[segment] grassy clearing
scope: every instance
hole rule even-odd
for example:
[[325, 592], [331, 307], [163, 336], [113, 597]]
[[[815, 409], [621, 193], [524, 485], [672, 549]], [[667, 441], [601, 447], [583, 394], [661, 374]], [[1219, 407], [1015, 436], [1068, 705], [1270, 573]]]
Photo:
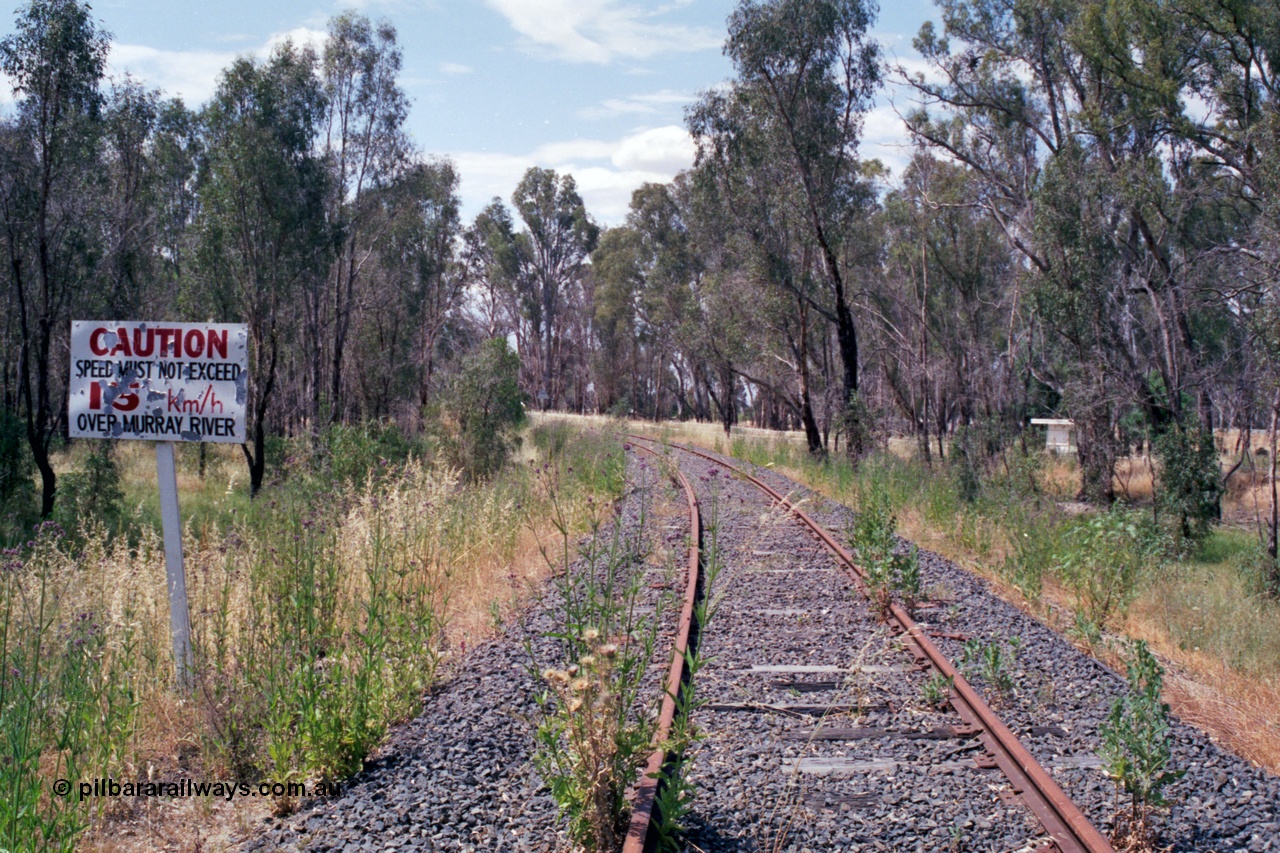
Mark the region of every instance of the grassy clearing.
[[[216, 800], [206, 798], [78, 799], [79, 780], [286, 782], [339, 780], [357, 769], [393, 723], [412, 714], [449, 657], [486, 632], [546, 574], [539, 544], [555, 537], [543, 521], [553, 500], [570, 528], [583, 529], [622, 489], [622, 444], [612, 437], [547, 425], [532, 428], [521, 459], [488, 482], [464, 484], [458, 472], [405, 451], [387, 458], [386, 436], [372, 431], [338, 436], [323, 448], [281, 447], [284, 474], [249, 502], [238, 448], [210, 449], [201, 478], [197, 448], [182, 448], [179, 482], [196, 671], [195, 690], [175, 689], [151, 446], [124, 442], [115, 452], [122, 503], [115, 535], [91, 518], [42, 524], [30, 540], [6, 551], [0, 583], [0, 848], [15, 850], [149, 850], [187, 838], [215, 851], [269, 808], [283, 814], [297, 806], [295, 798]], [[89, 449], [81, 445], [59, 461], [67, 472], [82, 470]], [[71, 780], [73, 792], [64, 798], [50, 792], [54, 779]], [[529, 462], [536, 459], [556, 476], [536, 477]]]
[[[822, 463], [807, 456], [801, 435], [737, 431], [727, 441], [722, 430], [709, 425], [632, 423], [627, 428], [696, 444], [778, 470], [823, 494], [856, 508], [861, 493], [886, 495], [904, 536], [987, 577], [1001, 595], [1045, 619], [1099, 655], [1118, 661], [1114, 631], [1145, 640], [1172, 665], [1163, 685], [1168, 700], [1180, 716], [1205, 728], [1232, 749], [1277, 773], [1280, 767], [1280, 605], [1261, 596], [1254, 566], [1258, 536], [1245, 526], [1262, 500], [1262, 471], [1237, 473], [1224, 500], [1224, 514], [1233, 524], [1217, 527], [1195, 553], [1171, 556], [1168, 538], [1150, 519], [1149, 508], [1098, 514], [1072, 501], [1078, 482], [1074, 458], [1012, 452], [986, 472], [975, 498], [964, 500], [957, 473], [935, 457], [931, 468], [916, 460], [912, 443], [898, 440], [854, 470], [841, 458]], [[1116, 489], [1140, 507], [1152, 499], [1150, 462], [1137, 458], [1121, 462]]]

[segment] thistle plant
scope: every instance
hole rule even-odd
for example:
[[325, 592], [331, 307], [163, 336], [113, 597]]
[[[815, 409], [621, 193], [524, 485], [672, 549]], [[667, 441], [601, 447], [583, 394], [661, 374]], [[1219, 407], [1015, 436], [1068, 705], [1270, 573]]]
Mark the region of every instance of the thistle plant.
[[570, 837], [586, 851], [606, 851], [615, 849], [623, 831], [622, 806], [626, 785], [635, 777], [632, 755], [618, 748], [627, 710], [623, 703], [625, 693], [617, 682], [618, 643], [606, 642], [599, 631], [591, 627], [582, 634], [587, 652], [565, 670], [549, 669], [542, 674], [557, 702], [559, 712], [548, 716], [538, 730], [539, 764], [557, 802], [568, 817]]
[[1130, 813], [1121, 819], [1115, 838], [1128, 849], [1144, 849], [1150, 846], [1152, 832], [1150, 820], [1152, 810], [1167, 805], [1163, 788], [1183, 776], [1186, 770], [1173, 770], [1170, 729], [1168, 720], [1169, 706], [1161, 701], [1162, 669], [1143, 640], [1132, 642], [1127, 670], [1129, 689], [1127, 694], [1116, 699], [1107, 720], [1098, 728], [1101, 741], [1099, 752], [1105, 772], [1130, 796]]
[[625, 829], [628, 809], [625, 794], [637, 779], [652, 742], [653, 724], [647, 711], [653, 703], [640, 696], [653, 655], [664, 602], [660, 597], [652, 615], [639, 611], [644, 559], [651, 551], [647, 526], [653, 495], [648, 476], [641, 477], [636, 522], [629, 530], [619, 523], [607, 531], [593, 525], [592, 535], [579, 548], [578, 561], [570, 561], [568, 514], [554, 476], [544, 476], [563, 562], [557, 565], [548, 548], [543, 553], [556, 571], [562, 624], [547, 637], [558, 642], [566, 666], [540, 669], [548, 688], [540, 698], [542, 716], [535, 733], [537, 747], [533, 761], [568, 823], [569, 836], [576, 848], [591, 853], [616, 849]]

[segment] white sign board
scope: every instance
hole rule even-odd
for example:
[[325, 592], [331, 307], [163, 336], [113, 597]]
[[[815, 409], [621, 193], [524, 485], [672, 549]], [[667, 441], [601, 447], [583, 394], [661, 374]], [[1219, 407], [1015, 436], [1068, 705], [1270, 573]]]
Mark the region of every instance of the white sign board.
[[247, 362], [247, 324], [137, 322], [133, 321], [73, 321], [71, 332], [70, 397], [68, 413], [71, 437], [83, 438], [242, 443], [246, 436]]

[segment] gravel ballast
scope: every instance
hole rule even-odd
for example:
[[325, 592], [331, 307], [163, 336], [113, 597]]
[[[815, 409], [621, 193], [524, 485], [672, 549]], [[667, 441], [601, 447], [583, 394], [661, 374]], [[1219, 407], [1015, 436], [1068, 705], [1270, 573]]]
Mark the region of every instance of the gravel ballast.
[[[819, 541], [754, 487], [701, 458], [673, 453], [698, 493], [708, 534], [715, 536], [722, 565], [711, 595], [716, 611], [701, 635], [696, 725], [702, 737], [690, 753], [690, 780], [696, 785], [686, 849], [708, 851], [951, 850], [1025, 850], [1045, 835], [998, 770], [981, 768], [973, 758], [983, 750], [953, 711], [926, 707], [922, 687], [928, 677], [875, 616]], [[557, 642], [544, 638], [564, 622], [553, 581], [519, 620], [510, 620], [496, 637], [454, 656], [448, 675], [425, 699], [423, 714], [399, 728], [342, 794], [262, 827], [244, 850], [552, 851], [565, 846], [564, 825], [531, 762], [542, 666], [563, 666]], [[1099, 766], [1097, 728], [1126, 686], [1122, 678], [1023, 612], [999, 600], [981, 580], [935, 554], [920, 552], [925, 587], [942, 600], [923, 607], [916, 619], [951, 660], [960, 662], [964, 636], [985, 641], [1019, 636], [1014, 693], [1000, 698], [977, 675], [969, 679], [1101, 831], [1110, 832], [1120, 799]], [[1174, 720], [1174, 762], [1186, 775], [1167, 789], [1173, 808], [1157, 816], [1161, 844], [1177, 851], [1280, 851], [1280, 780], [1216, 746], [1204, 733]], [[629, 490], [619, 505], [617, 524], [634, 535], [644, 514], [648, 538], [630, 565], [642, 578], [646, 610], [658, 610], [663, 638], [670, 636], [677, 608], [669, 603], [688, 534], [679, 499], [652, 462], [629, 454]], [[850, 511], [765, 468], [751, 471], [800, 503], [811, 516], [839, 536], [853, 518]], [[655, 700], [668, 655], [660, 645], [649, 671]]]

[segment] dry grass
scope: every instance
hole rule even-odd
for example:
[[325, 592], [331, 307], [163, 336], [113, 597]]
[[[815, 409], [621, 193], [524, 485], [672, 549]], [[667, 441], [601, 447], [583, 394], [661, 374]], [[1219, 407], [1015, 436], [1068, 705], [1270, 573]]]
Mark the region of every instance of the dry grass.
[[[194, 448], [183, 448], [179, 456], [179, 490], [186, 530], [184, 541], [189, 602], [197, 649], [222, 648], [223, 661], [240, 661], [260, 633], [264, 599], [274, 595], [264, 578], [286, 590], [297, 587], [282, 570], [291, 518], [332, 524], [331, 555], [339, 579], [337, 611], [328, 615], [338, 635], [361, 629], [362, 602], [369, 601], [370, 565], [386, 565], [393, 583], [413, 585], [436, 612], [435, 651], [442, 665], [495, 630], [551, 571], [542, 549], [558, 537], [546, 519], [550, 482], [518, 470], [485, 487], [461, 486], [456, 473], [411, 461], [383, 483], [346, 486], [293, 498], [268, 490], [252, 505], [243, 493], [243, 464], [238, 448], [212, 448], [201, 479]], [[102, 531], [88, 536], [88, 551], [78, 556], [68, 544], [50, 558], [59, 619], [87, 611], [102, 621], [111, 680], [132, 684], [138, 708], [128, 719], [127, 747], [106, 763], [84, 768], [83, 777], [111, 776], [118, 781], [234, 780], [218, 720], [223, 701], [201, 688], [185, 697], [171, 689], [172, 670], [163, 548], [156, 530], [144, 521], [131, 546], [123, 537], [107, 545]], [[103, 800], [92, 809], [93, 825], [77, 845], [86, 851], [228, 850], [278, 805], [267, 798], [237, 796], [231, 803], [215, 798]], [[151, 445], [122, 442], [114, 452], [128, 506], [136, 519], [155, 518], [155, 461]], [[578, 477], [561, 475], [565, 492], [558, 497], [564, 517], [576, 530], [608, 511], [609, 500], [583, 466]], [[408, 686], [409, 665], [393, 638], [375, 680]], [[381, 690], [377, 712], [390, 720], [405, 716], [416, 704], [417, 692]], [[81, 447], [57, 461], [62, 471], [75, 470], [86, 450]], [[528, 441], [522, 462], [536, 457]]]

